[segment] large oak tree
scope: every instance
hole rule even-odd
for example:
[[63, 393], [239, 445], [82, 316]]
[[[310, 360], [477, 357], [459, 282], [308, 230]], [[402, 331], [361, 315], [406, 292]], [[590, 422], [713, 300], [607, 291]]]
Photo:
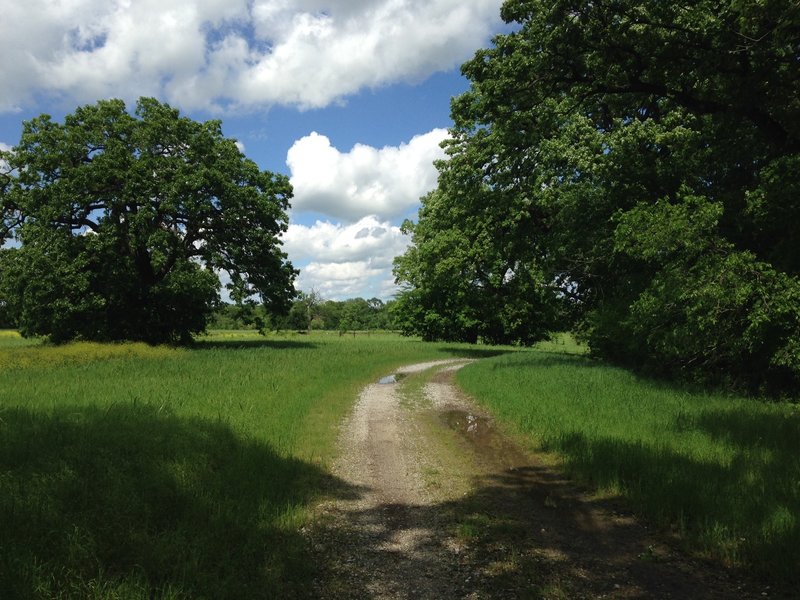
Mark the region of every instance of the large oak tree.
[[179, 115], [178, 111], [154, 99], [142, 98], [131, 115], [121, 100], [110, 100], [79, 108], [58, 124], [46, 114], [24, 123], [20, 143], [0, 157], [0, 200], [2, 208], [2, 242], [12, 236], [18, 243], [0, 252], [0, 301], [25, 335], [47, 335], [56, 342], [77, 338], [160, 342], [185, 340], [203, 328], [220, 295], [219, 271], [230, 273], [230, 294], [238, 300], [259, 296], [271, 312], [286, 313], [294, 293], [293, 282], [296, 272], [281, 250], [280, 233], [286, 230], [291, 187], [286, 177], [263, 171], [240, 152], [234, 140], [223, 137], [219, 121], [197, 122]]
[[[472, 88], [453, 102], [454, 127], [438, 190], [424, 200], [419, 223], [413, 226], [415, 244], [398, 263], [397, 278], [411, 287], [400, 302], [421, 321], [440, 314], [430, 298], [444, 298], [463, 314], [464, 302], [446, 292], [437, 261], [447, 260], [473, 282], [486, 256], [502, 257], [490, 279], [497, 282], [516, 257], [540, 276], [537, 289], [558, 285], [557, 298], [567, 299], [580, 316], [580, 329], [597, 355], [676, 375], [721, 380], [752, 389], [791, 388], [800, 382], [800, 28], [800, 5], [791, 0], [666, 2], [655, 0], [508, 0], [501, 13], [514, 27], [462, 67]], [[541, 301], [529, 285], [505, 299], [520, 311]], [[446, 245], [461, 235], [465, 252], [453, 253]], [[487, 287], [483, 283], [464, 296], [481, 295]], [[446, 214], [453, 219], [444, 227], [436, 216]]]

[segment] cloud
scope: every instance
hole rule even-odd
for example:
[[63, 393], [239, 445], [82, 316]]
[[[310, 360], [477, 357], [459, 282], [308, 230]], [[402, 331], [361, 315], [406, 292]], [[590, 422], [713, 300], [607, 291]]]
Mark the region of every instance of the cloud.
[[401, 233], [399, 228], [374, 216], [367, 216], [350, 225], [318, 221], [310, 226], [291, 224], [283, 237], [284, 248], [295, 265], [300, 267], [301, 272], [296, 286], [306, 291], [315, 289], [328, 299], [341, 299], [355, 296], [388, 298], [396, 291], [391, 272], [393, 258], [404, 252], [410, 240]]
[[319, 263], [313, 262], [306, 266], [301, 272], [296, 283], [297, 288], [306, 291], [315, 290], [324, 298], [328, 300], [342, 300], [356, 297], [369, 298], [376, 297], [387, 301], [398, 291], [388, 270], [375, 268], [366, 262], [360, 261], [348, 263]]
[[367, 216], [350, 225], [317, 220], [314, 225], [308, 226], [297, 224], [290, 224], [287, 232], [283, 235], [284, 249], [294, 262], [301, 262], [310, 260], [327, 263], [340, 263], [369, 260], [375, 265], [381, 267], [391, 266], [393, 257], [405, 251], [408, 238], [401, 233], [399, 228], [386, 221], [380, 221], [376, 216]]
[[445, 129], [435, 129], [428, 133], [414, 137], [411, 141], [398, 147], [386, 147], [379, 149], [360, 144], [355, 145], [349, 152], [343, 153], [333, 147], [326, 136], [314, 133], [297, 140], [288, 151], [286, 162], [290, 170], [294, 194], [292, 205], [295, 211], [312, 211], [351, 222], [371, 213], [385, 217], [399, 217], [417, 205], [421, 196], [437, 186], [437, 172], [432, 162], [445, 156], [439, 145], [448, 134]]
[[[8, 162], [0, 158], [0, 174], [4, 173], [8, 173], [10, 169]], [[12, 150], [12, 146], [2, 142], [0, 142], [0, 152], [7, 152]]]
[[291, 224], [283, 237], [284, 248], [293, 262], [301, 270], [296, 286], [306, 291], [315, 289], [328, 299], [341, 299], [356, 296], [388, 299], [398, 291], [391, 272], [394, 257], [404, 253], [410, 241], [392, 221], [416, 208], [420, 197], [436, 186], [437, 173], [432, 161], [445, 155], [439, 145], [447, 134], [446, 130], [436, 129], [397, 147], [374, 148], [359, 143], [348, 152], [341, 152], [332, 146], [328, 137], [314, 133], [297, 140], [287, 154], [294, 194], [293, 212], [314, 211], [345, 223], [317, 220], [313, 225]]
[[499, 21], [500, 0], [140, 0], [76, 0], [54, 3], [48, 0], [28, 0], [24, 2], [5, 2], [0, 27], [0, 50], [5, 60], [0, 76], [0, 111], [11, 111], [40, 94], [54, 95], [74, 103], [112, 96], [132, 100], [141, 95], [157, 95], [185, 109], [234, 107], [245, 109], [281, 104], [307, 109], [326, 106], [360, 90], [396, 83], [421, 81], [434, 72], [449, 69], [470, 57], [476, 48], [484, 45]]

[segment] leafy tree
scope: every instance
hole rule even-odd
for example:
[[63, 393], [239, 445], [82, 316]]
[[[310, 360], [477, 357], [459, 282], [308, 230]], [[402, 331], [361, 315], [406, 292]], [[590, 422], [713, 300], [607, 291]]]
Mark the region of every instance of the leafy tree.
[[479, 339], [491, 343], [533, 343], [544, 338], [554, 325], [559, 303], [541, 266], [536, 245], [521, 232], [530, 225], [520, 220], [519, 197], [485, 188], [478, 180], [470, 190], [458, 160], [455, 156], [451, 161], [440, 164], [440, 188], [422, 199], [419, 224], [404, 223], [403, 232], [412, 234], [413, 244], [406, 254], [395, 260], [395, 276], [405, 287], [394, 308], [395, 321], [404, 333], [420, 335], [427, 340], [443, 340], [476, 343]]
[[216, 271], [229, 272], [231, 296], [239, 302], [257, 296], [270, 312], [285, 313], [290, 307], [296, 273], [281, 250], [279, 236], [286, 228], [291, 188], [286, 177], [263, 171], [242, 155], [233, 140], [224, 138], [219, 121], [195, 122], [153, 99], [141, 98], [132, 116], [119, 99], [79, 108], [60, 125], [46, 114], [24, 123], [20, 143], [0, 158], [7, 174], [0, 176], [3, 235], [16, 237], [20, 247], [4, 253], [0, 275], [0, 294], [24, 335], [41, 334], [59, 342], [78, 337], [90, 339], [131, 339], [158, 342], [187, 340], [192, 333], [202, 331], [218, 299], [219, 281]]
[[320, 329], [331, 330], [338, 330], [341, 317], [342, 310], [344, 306], [342, 302], [332, 301], [328, 300], [320, 303], [317, 312], [317, 322], [321, 325]]
[[[666, 3], [653, 0], [511, 0], [504, 3], [501, 16], [517, 25], [461, 68], [472, 88], [452, 103], [453, 127], [437, 190], [424, 200], [418, 224], [411, 226], [415, 245], [397, 262], [397, 278], [410, 287], [401, 299], [405, 324], [413, 320], [428, 338], [462, 333], [462, 339], [485, 336], [480, 330], [507, 306], [548, 323], [539, 292], [549, 288], [580, 318], [579, 327], [596, 354], [629, 364], [683, 376], [721, 380], [752, 389], [791, 388], [800, 382], [800, 177], [800, 65], [796, 43], [800, 36], [800, 6], [790, 0], [754, 4], [737, 0]], [[507, 260], [517, 258], [530, 274], [520, 292], [506, 297], [486, 293], [507, 278], [501, 274]]]
[[270, 319], [263, 306], [251, 300], [236, 304], [232, 304], [223, 302], [217, 305], [208, 323], [208, 327], [213, 329], [234, 330], [246, 329], [263, 331], [266, 327]]
[[368, 329], [388, 330], [393, 328], [392, 307], [395, 301], [384, 302], [378, 298], [372, 298], [366, 301], [370, 311], [368, 325]]
[[301, 299], [294, 302], [288, 314], [286, 322], [286, 327], [298, 331], [307, 331], [310, 327], [310, 323], [309, 308], [307, 302]]
[[339, 324], [339, 331], [342, 333], [349, 331], [355, 332], [359, 330], [367, 329], [369, 316], [369, 304], [362, 298], [357, 298], [344, 301]]
[[4, 300], [0, 300], [0, 329], [6, 329], [15, 327], [15, 324], [8, 314], [6, 304]]

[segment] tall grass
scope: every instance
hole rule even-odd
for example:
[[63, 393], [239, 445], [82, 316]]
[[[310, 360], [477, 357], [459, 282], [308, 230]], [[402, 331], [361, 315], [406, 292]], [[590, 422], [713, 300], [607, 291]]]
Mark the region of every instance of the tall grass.
[[236, 335], [220, 333], [204, 338], [192, 349], [155, 348], [139, 344], [74, 344], [57, 347], [0, 343], [0, 598], [251, 598], [284, 597], [305, 593], [308, 569], [301, 532], [309, 505], [323, 496], [357, 493], [329, 476], [326, 466], [332, 458], [340, 419], [352, 405], [359, 388], [403, 363], [458, 355], [464, 348], [421, 343], [396, 336], [287, 336], [264, 339], [244, 332]]
[[0, 329], [0, 349], [4, 349], [21, 347], [38, 345], [40, 343], [38, 339], [28, 338], [24, 338], [15, 330]]
[[762, 575], [796, 583], [800, 578], [800, 412], [796, 405], [767, 403], [717, 394], [692, 392], [638, 378], [627, 371], [601, 365], [579, 355], [553, 351], [549, 348], [499, 356], [466, 367], [457, 375], [461, 385], [494, 413], [541, 448], [558, 454], [571, 472], [606, 493], [623, 495], [636, 510], [655, 523], [678, 531], [695, 552], [752, 570]]

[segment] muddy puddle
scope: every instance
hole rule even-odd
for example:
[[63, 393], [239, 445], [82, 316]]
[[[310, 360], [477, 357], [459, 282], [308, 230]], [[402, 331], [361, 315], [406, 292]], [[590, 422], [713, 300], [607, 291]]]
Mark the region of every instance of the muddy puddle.
[[396, 374], [392, 374], [382, 377], [378, 380], [378, 384], [384, 385], [389, 384], [393, 384], [398, 382], [405, 377], [405, 373], [398, 373]]
[[496, 433], [488, 418], [480, 417], [463, 410], [449, 410], [442, 413], [442, 418], [448, 427], [466, 436], [476, 444], [482, 446], [489, 445]]
[[497, 430], [490, 419], [459, 409], [450, 409], [440, 413], [440, 419], [451, 429], [458, 433], [480, 454], [490, 453], [509, 468], [525, 466], [528, 461], [520, 449]]

